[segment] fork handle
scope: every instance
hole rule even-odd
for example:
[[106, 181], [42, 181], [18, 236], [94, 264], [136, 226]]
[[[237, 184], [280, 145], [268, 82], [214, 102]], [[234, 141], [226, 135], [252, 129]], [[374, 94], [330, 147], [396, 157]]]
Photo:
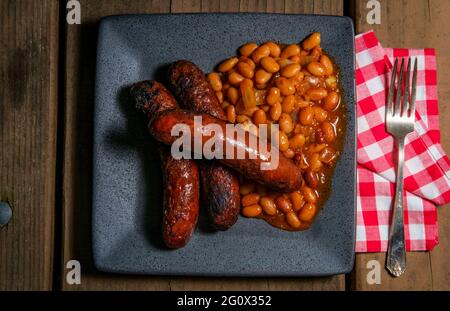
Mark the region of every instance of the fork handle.
[[397, 139], [398, 151], [398, 163], [396, 179], [396, 186], [392, 222], [390, 228], [386, 267], [392, 275], [398, 277], [406, 270], [406, 255], [404, 231], [404, 215], [403, 192], [404, 188], [403, 183], [404, 146], [404, 137]]

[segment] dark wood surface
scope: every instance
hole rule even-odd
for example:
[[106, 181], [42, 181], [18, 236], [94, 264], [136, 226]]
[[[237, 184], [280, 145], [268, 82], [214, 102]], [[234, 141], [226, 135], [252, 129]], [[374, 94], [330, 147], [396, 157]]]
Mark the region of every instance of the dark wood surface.
[[[443, 146], [450, 153], [450, 105], [447, 100], [450, 96], [450, 22], [446, 15], [450, 10], [450, 0], [381, 1], [381, 25], [367, 25], [367, 0], [344, 1], [340, 0], [152, 0], [81, 0], [81, 25], [66, 25], [64, 13], [65, 1], [0, 0], [0, 13], [2, 24], [0, 32], [1, 56], [0, 65], [0, 201], [10, 201], [14, 211], [14, 218], [7, 228], [0, 230], [0, 289], [36, 289], [89, 290], [352, 290], [390, 290], [413, 289], [437, 290], [450, 289], [450, 269], [446, 263], [450, 256], [450, 213], [447, 206], [439, 208], [439, 223], [440, 245], [432, 252], [416, 252], [408, 254], [408, 271], [401, 278], [393, 279], [384, 270], [384, 254], [357, 254], [354, 271], [350, 274], [324, 278], [232, 278], [154, 277], [115, 275], [97, 272], [93, 267], [90, 241], [91, 149], [95, 51], [98, 23], [101, 17], [114, 14], [196, 12], [255, 12], [310, 13], [353, 16], [357, 33], [373, 28], [383, 45], [394, 47], [436, 47], [438, 54], [439, 103]], [[80, 260], [82, 268], [81, 285], [68, 285], [65, 281], [65, 263], [73, 259]], [[377, 259], [382, 265], [381, 285], [369, 285], [366, 281], [367, 261]], [[58, 54], [63, 57], [58, 68]]]
[[2, 0], [0, 4], [0, 122], [0, 201], [9, 202], [13, 211], [13, 217], [7, 227], [0, 230], [0, 290], [48, 290], [52, 288], [53, 234], [55, 199], [55, 176], [57, 117], [58, 29], [58, 3], [52, 0], [28, 1]]

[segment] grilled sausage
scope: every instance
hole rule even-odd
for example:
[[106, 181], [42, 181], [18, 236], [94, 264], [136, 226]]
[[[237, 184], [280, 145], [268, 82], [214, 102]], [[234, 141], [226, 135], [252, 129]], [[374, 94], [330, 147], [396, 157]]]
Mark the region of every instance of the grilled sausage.
[[[223, 159], [218, 159], [223, 163], [239, 172], [248, 178], [258, 182], [278, 191], [286, 192], [290, 192], [300, 188], [302, 183], [302, 175], [300, 170], [292, 161], [287, 158], [276, 149], [272, 151], [279, 156], [279, 160], [278, 164], [275, 168], [268, 170], [261, 170], [261, 163], [270, 163], [271, 158], [265, 154], [261, 154], [257, 148], [252, 148], [249, 143], [251, 134], [247, 132], [246, 134], [245, 141], [241, 141], [235, 137], [226, 137], [226, 122], [205, 114], [196, 114], [192, 112], [184, 110], [175, 110], [164, 112], [149, 125], [151, 134], [160, 142], [171, 145], [178, 137], [170, 135], [172, 129], [176, 124], [187, 126], [191, 134], [191, 142], [190, 146], [184, 146], [193, 152], [194, 138], [197, 134], [201, 136], [203, 144], [211, 138], [200, 129], [195, 129], [194, 124], [194, 116], [201, 116], [203, 126], [214, 124], [219, 125], [224, 135], [215, 135], [222, 145], [222, 155]], [[235, 155], [242, 151], [245, 155], [244, 160], [237, 157], [230, 159], [226, 157], [226, 150], [231, 145], [235, 150]], [[271, 152], [271, 146], [267, 143], [268, 151]]]
[[[162, 229], [164, 242], [170, 248], [180, 248], [187, 244], [190, 239], [197, 224], [199, 209], [199, 172], [197, 164], [194, 160], [189, 160], [185, 159], [175, 160], [166, 146], [161, 145], [159, 149], [162, 162], [162, 167], [164, 183], [164, 195], [163, 220]], [[168, 111], [179, 108], [177, 102], [163, 85], [155, 81], [144, 81], [134, 85], [130, 91], [135, 100], [136, 104], [136, 108], [144, 112], [147, 116], [150, 122], [162, 113]]]
[[226, 116], [218, 100], [215, 95], [214, 91], [206, 79], [204, 74], [196, 65], [189, 61], [185, 60], [181, 60], [172, 64], [169, 68], [168, 74], [170, 83], [176, 98], [186, 108], [195, 112], [208, 114], [219, 119], [226, 120]]
[[195, 229], [198, 220], [199, 204], [199, 173], [197, 163], [192, 160], [175, 160], [166, 146], [160, 149], [162, 164], [164, 183], [164, 201], [163, 224], [163, 238], [166, 245], [171, 248], [180, 248], [186, 245], [190, 239]]
[[[219, 163], [215, 162], [202, 161], [200, 164], [200, 170], [202, 190], [202, 201], [206, 209], [212, 225], [215, 229], [225, 230], [231, 227], [237, 220], [240, 208], [239, 182], [236, 173], [229, 168]], [[176, 95], [179, 99], [182, 107], [197, 113], [205, 113], [226, 121], [226, 116], [210, 85], [206, 79], [204, 73], [196, 65], [188, 61], [182, 60], [174, 63], [170, 66], [168, 74], [169, 80]]]

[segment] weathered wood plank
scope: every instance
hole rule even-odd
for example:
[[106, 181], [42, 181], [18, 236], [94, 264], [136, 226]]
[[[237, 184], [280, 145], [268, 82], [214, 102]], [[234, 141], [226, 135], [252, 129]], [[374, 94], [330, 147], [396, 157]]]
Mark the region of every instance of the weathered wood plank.
[[[64, 216], [63, 230], [64, 238], [63, 244], [62, 285], [63, 290], [169, 290], [169, 279], [153, 277], [141, 277], [106, 274], [96, 271], [93, 265], [91, 251], [91, 208], [91, 178], [92, 160], [91, 156], [92, 118], [93, 114], [95, 65], [98, 22], [101, 17], [114, 14], [147, 13], [168, 13], [170, 9], [170, 1], [153, 1], [142, 0], [129, 2], [119, 1], [102, 0], [98, 1], [81, 1], [81, 25], [66, 25], [67, 36], [66, 40], [65, 117], [63, 200]], [[65, 263], [73, 259], [80, 261], [82, 270], [81, 285], [68, 285], [65, 281]]]
[[58, 2], [54, 0], [32, 1], [8, 0], [0, 2], [0, 18], [2, 26], [0, 30], [0, 157], [0, 201], [9, 202], [13, 210], [13, 218], [6, 228], [0, 229], [0, 290], [50, 290], [52, 286], [53, 244], [55, 188], [57, 94], [58, 42]]
[[[392, 1], [380, 0], [381, 8], [381, 25], [368, 25], [365, 17], [369, 11], [366, 7], [367, 0], [356, 0], [354, 4], [355, 25], [357, 32], [363, 32], [373, 28], [382, 45], [389, 47], [407, 47], [414, 48], [433, 47], [437, 49], [439, 102], [442, 142], [445, 149], [450, 152], [450, 104], [446, 100], [450, 95], [450, 82], [447, 77], [450, 73], [450, 40], [450, 26], [447, 14], [450, 9], [450, 3], [446, 1], [427, 1], [423, 0], [403, 1]], [[383, 269], [380, 285], [369, 285], [366, 281], [367, 272], [366, 265], [369, 260], [376, 259], [384, 266], [385, 260], [385, 254], [357, 254], [356, 266], [352, 276], [353, 281], [352, 288], [358, 290], [405, 290], [409, 289], [420, 290], [441, 290], [450, 288], [450, 269], [447, 264], [450, 259], [450, 241], [449, 237], [450, 229], [449, 225], [450, 213], [447, 206], [439, 208], [440, 244], [432, 253], [420, 252], [408, 253], [407, 260], [407, 269], [404, 275], [399, 278], [393, 278]]]

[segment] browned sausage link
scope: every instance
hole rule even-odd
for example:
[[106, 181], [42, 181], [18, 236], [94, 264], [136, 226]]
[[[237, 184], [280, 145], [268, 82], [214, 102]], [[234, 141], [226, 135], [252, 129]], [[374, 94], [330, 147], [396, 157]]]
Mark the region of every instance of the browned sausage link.
[[[249, 137], [250, 133], [247, 133], [245, 142], [240, 141], [235, 137], [224, 137], [227, 135], [219, 135], [216, 138], [222, 139], [223, 151], [223, 157], [220, 161], [236, 170], [248, 178], [258, 182], [278, 191], [287, 192], [291, 192], [297, 190], [301, 187], [302, 179], [302, 175], [300, 170], [296, 165], [277, 150], [272, 151], [277, 153], [279, 157], [278, 165], [274, 169], [268, 170], [261, 170], [261, 163], [267, 163], [271, 160], [268, 159], [256, 149], [252, 148], [249, 144]], [[203, 126], [210, 124], [215, 124], [219, 125], [224, 133], [226, 133], [226, 123], [218, 119], [205, 114], [196, 114], [192, 112], [183, 110], [174, 110], [163, 113], [150, 124], [149, 130], [155, 138], [163, 143], [170, 145], [178, 138], [171, 135], [171, 131], [174, 125], [180, 124], [188, 126], [191, 132], [191, 146], [186, 146], [190, 151], [194, 145], [194, 116], [201, 116]], [[233, 159], [226, 159], [226, 145], [234, 147], [236, 151], [242, 150], [245, 155], [245, 159], [239, 159], [236, 157]], [[199, 131], [198, 135], [202, 135], [202, 143], [204, 143], [212, 137], [205, 135], [203, 131]], [[271, 151], [270, 143], [267, 150]], [[252, 160], [248, 157], [252, 153]]]
[[165, 191], [164, 196], [163, 235], [163, 237], [166, 245], [171, 248], [179, 248], [185, 246], [191, 238], [197, 223], [199, 210], [199, 173], [197, 163], [191, 160], [175, 160], [170, 153], [170, 149], [161, 148], [162, 169], [164, 178], [164, 187]]
[[[203, 160], [200, 164], [200, 170], [203, 202], [207, 211], [213, 227], [220, 230], [225, 230], [232, 226], [237, 220], [240, 210], [239, 180], [236, 174], [233, 170], [218, 163], [209, 163]], [[169, 75], [172, 86], [180, 100], [180, 105], [185, 108], [194, 112], [206, 113], [226, 121], [226, 116], [212, 88], [206, 79], [204, 73], [194, 63], [187, 61], [177, 61], [169, 68]]]
[[200, 165], [200, 171], [203, 201], [214, 228], [221, 230], [225, 230], [231, 227], [237, 220], [240, 210], [239, 181], [232, 170], [228, 167], [216, 161], [202, 161]]
[[[196, 226], [199, 212], [199, 175], [197, 163], [193, 160], [188, 160], [184, 159], [178, 160], [173, 159], [169, 149], [165, 146], [160, 146], [160, 154], [162, 162], [162, 170], [164, 178], [164, 212], [162, 229], [164, 242], [168, 247], [173, 248], [183, 247], [190, 239]], [[164, 86], [156, 81], [144, 81], [136, 84], [131, 88], [131, 93], [135, 100], [137, 108], [145, 113], [150, 121], [152, 120], [163, 112], [178, 108], [177, 102]]]
[[177, 98], [184, 107], [195, 112], [206, 113], [223, 120], [226, 120], [226, 115], [215, 95], [214, 91], [206, 79], [204, 73], [196, 65], [189, 61], [185, 60], [180, 60], [171, 65], [168, 72], [170, 82], [176, 98]]
[[156, 81], [152, 80], [145, 81], [139, 82], [133, 85], [131, 89], [131, 94], [135, 101], [137, 109], [145, 113], [149, 120], [150, 121], [162, 112], [179, 108], [179, 107], [175, 99], [165, 87], [160, 83]]

